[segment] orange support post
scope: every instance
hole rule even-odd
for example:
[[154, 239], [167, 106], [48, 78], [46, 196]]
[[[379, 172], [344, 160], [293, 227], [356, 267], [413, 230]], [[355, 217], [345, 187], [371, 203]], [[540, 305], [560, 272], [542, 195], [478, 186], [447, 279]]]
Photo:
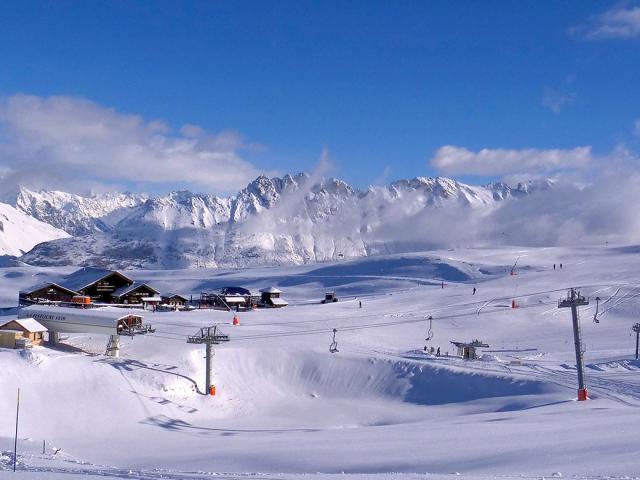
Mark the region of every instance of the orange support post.
[[578, 401], [586, 401], [588, 398], [588, 393], [586, 388], [582, 389], [579, 389], [578, 392]]

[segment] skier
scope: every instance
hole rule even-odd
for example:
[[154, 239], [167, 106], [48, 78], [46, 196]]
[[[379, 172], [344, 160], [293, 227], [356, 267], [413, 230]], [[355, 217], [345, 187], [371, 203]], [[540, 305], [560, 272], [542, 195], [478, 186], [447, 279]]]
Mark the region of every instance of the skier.
[[476, 287], [473, 287], [473, 295], [477, 294], [476, 293]]
[[436, 356], [437, 356], [439, 357], [441, 353], [440, 352], [440, 347], [438, 347], [436, 352]]
[[362, 303], [363, 302], [359, 301], [359, 308], [362, 308]]
[[560, 264], [559, 267], [560, 265], [560, 270], [564, 269], [563, 268], [563, 264], [561, 262]]
[[553, 266], [554, 272], [556, 269], [556, 265], [554, 262]]

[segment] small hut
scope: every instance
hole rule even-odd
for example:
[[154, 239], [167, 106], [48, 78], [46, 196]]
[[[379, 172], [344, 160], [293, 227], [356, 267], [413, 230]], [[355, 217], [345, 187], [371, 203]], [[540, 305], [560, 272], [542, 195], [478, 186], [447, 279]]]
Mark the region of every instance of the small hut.
[[457, 354], [464, 359], [473, 360], [478, 358], [477, 351], [478, 348], [488, 348], [489, 345], [476, 339], [471, 342], [461, 342], [451, 341], [450, 343], [457, 347]]
[[44, 334], [48, 329], [33, 318], [22, 318], [12, 320], [0, 326], [0, 331], [8, 331], [13, 333], [8, 336], [13, 337], [14, 345], [10, 348], [15, 348], [15, 346], [22, 337], [31, 345], [40, 345], [44, 338]]
[[274, 287], [269, 287], [264, 289], [260, 290], [261, 296], [261, 302], [262, 306], [278, 308], [287, 306], [288, 302], [281, 298], [282, 291]]
[[163, 304], [173, 306], [184, 306], [188, 302], [188, 298], [179, 294], [171, 293], [161, 295], [162, 301]]

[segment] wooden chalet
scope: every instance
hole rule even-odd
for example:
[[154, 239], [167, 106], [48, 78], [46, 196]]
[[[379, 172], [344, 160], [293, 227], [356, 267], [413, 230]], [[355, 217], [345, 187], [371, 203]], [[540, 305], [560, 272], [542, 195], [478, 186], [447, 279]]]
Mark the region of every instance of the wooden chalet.
[[19, 292], [19, 305], [28, 305], [36, 303], [51, 302], [70, 302], [77, 293], [56, 283], [50, 282], [48, 283], [40, 284], [34, 287]]
[[282, 291], [274, 287], [271, 287], [260, 290], [261, 295], [260, 304], [265, 307], [279, 308], [287, 306], [288, 302], [281, 298]]
[[[12, 320], [0, 326], [2, 341], [3, 346], [7, 346], [10, 348], [14, 348], [22, 342], [19, 342], [23, 339], [23, 346], [40, 345], [43, 341], [45, 332], [47, 332], [47, 328], [31, 317]], [[13, 342], [12, 346], [6, 344], [8, 339]]]
[[248, 289], [241, 287], [224, 287], [217, 293], [201, 293], [200, 302], [200, 308], [218, 308], [228, 310], [236, 310], [252, 308], [254, 296]]
[[184, 306], [188, 302], [188, 298], [179, 294], [171, 293], [161, 295], [163, 304], [173, 306]]
[[159, 291], [145, 283], [134, 282], [130, 285], [121, 287], [111, 294], [112, 300], [114, 303], [125, 304], [144, 304], [143, 299], [159, 295]]
[[108, 303], [113, 303], [113, 294], [120, 289], [131, 286], [134, 281], [120, 272], [106, 269], [91, 267], [84, 267], [71, 274], [59, 283], [62, 287], [73, 291], [82, 296], [89, 296], [93, 302]]
[[87, 303], [113, 303], [142, 304], [142, 298], [146, 298], [159, 296], [159, 292], [147, 283], [136, 282], [120, 272], [106, 269], [91, 267], [83, 267], [64, 278], [55, 282], [48, 282], [19, 292], [19, 305], [28, 305], [42, 303], [60, 302]]

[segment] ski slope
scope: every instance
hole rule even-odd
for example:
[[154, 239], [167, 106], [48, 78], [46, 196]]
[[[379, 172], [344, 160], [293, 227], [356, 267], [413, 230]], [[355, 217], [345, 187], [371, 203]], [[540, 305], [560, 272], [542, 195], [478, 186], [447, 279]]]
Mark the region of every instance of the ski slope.
[[[107, 337], [71, 335], [62, 349], [36, 348], [29, 352], [0, 350], [0, 478], [9, 477], [13, 436], [16, 388], [21, 387], [21, 418], [18, 447], [22, 478], [73, 478], [72, 474], [122, 478], [347, 478], [355, 480], [374, 478], [539, 478], [552, 475], [576, 478], [638, 478], [640, 462], [634, 440], [640, 428], [640, 363], [633, 359], [635, 337], [629, 336], [640, 311], [640, 247], [612, 247], [467, 249], [380, 257], [316, 265], [235, 270], [132, 271], [131, 276], [180, 293], [193, 294], [233, 284], [255, 289], [273, 285], [283, 289], [289, 308], [240, 313], [240, 326], [231, 325], [233, 313], [213, 311], [145, 313], [145, 320], [156, 326], [156, 334], [122, 339], [121, 359], [103, 357]], [[579, 287], [582, 295], [601, 298], [599, 322], [594, 324], [595, 302], [580, 309], [589, 402], [575, 402], [577, 385], [570, 312], [556, 306], [569, 287]], [[213, 375], [217, 396], [204, 396], [204, 347], [186, 343], [186, 336], [215, 323], [231, 336], [231, 342], [216, 347]], [[18, 289], [67, 270], [20, 267], [2, 269], [0, 300], [6, 308], [15, 304]], [[469, 341], [477, 338], [489, 344], [481, 360], [471, 362], [456, 358], [450, 340]], [[427, 345], [441, 348], [441, 358], [423, 352], [431, 314], [434, 335]], [[335, 290], [341, 301], [324, 306], [319, 303], [327, 290]], [[339, 353], [328, 353], [335, 327]], [[517, 276], [508, 273], [519, 256]]]

